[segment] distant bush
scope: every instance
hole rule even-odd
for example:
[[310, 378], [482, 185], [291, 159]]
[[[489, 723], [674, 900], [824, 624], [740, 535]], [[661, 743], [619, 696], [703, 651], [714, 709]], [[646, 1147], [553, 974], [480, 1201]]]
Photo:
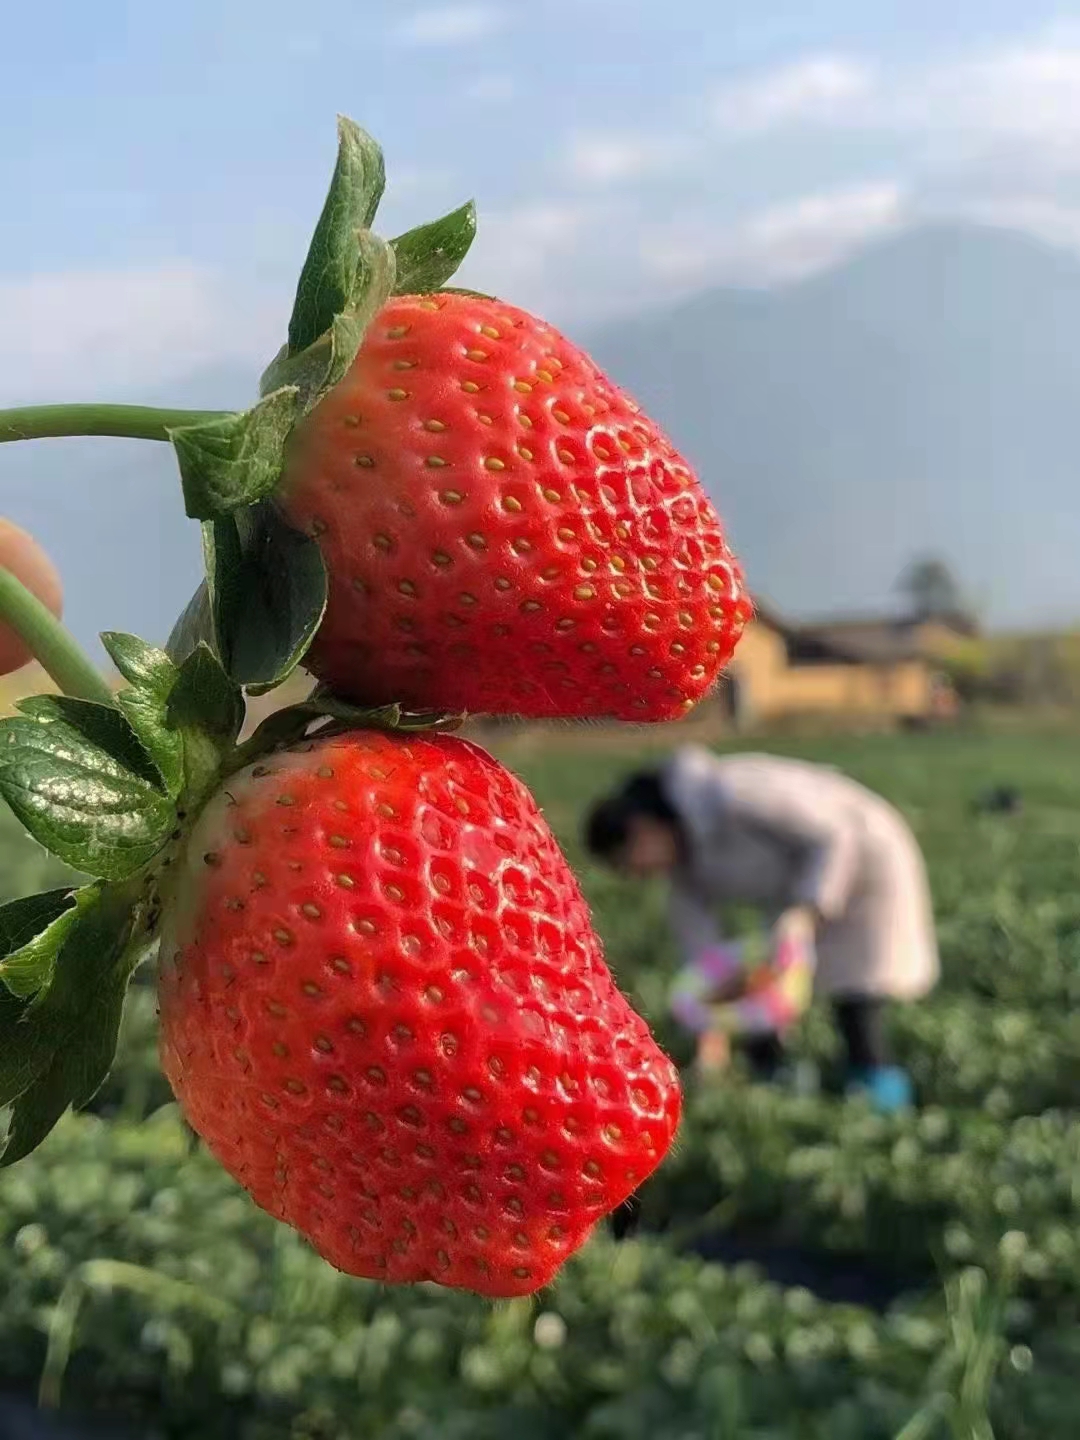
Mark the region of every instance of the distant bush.
[[1080, 707], [1080, 632], [1056, 634], [988, 638], [961, 642], [941, 662], [959, 696], [964, 700], [1023, 706], [1051, 706]]

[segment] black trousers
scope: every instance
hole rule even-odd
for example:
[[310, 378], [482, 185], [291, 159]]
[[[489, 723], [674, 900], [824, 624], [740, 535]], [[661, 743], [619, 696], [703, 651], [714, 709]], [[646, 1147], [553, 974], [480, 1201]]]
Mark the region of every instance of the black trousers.
[[887, 1001], [879, 997], [857, 996], [835, 996], [832, 1001], [834, 1016], [846, 1053], [845, 1059], [849, 1070], [859, 1070], [886, 1067], [893, 1063], [886, 1032]]
[[[836, 996], [832, 1003], [834, 1017], [844, 1049], [845, 1069], [862, 1070], [887, 1066], [892, 1063], [886, 1035], [886, 1002], [880, 998], [865, 996]], [[739, 1047], [755, 1077], [764, 1080], [771, 1079], [784, 1062], [786, 1052], [782, 1041], [775, 1033], [745, 1038]]]
[[785, 1047], [779, 1036], [773, 1033], [745, 1037], [736, 1043], [738, 1050], [746, 1061], [754, 1078], [762, 1080], [770, 1080], [783, 1064], [785, 1057]]

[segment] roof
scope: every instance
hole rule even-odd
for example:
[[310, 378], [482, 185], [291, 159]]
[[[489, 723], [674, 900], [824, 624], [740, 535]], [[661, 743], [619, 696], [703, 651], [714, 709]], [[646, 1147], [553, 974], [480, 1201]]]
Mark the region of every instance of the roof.
[[975, 636], [979, 629], [977, 622], [971, 617], [960, 612], [920, 615], [897, 611], [890, 614], [863, 616], [842, 615], [808, 620], [799, 627], [811, 629], [817, 633], [832, 633], [836, 635], [860, 635], [886, 632], [912, 632], [925, 625], [942, 627], [959, 635]]
[[[923, 653], [912, 625], [907, 622], [884, 619], [833, 622], [800, 626], [795, 638], [795, 651], [807, 644], [831, 651], [837, 657], [857, 661], [883, 663], [918, 658]], [[791, 659], [799, 658], [793, 652]]]
[[763, 623], [772, 629], [784, 634], [788, 633], [792, 628], [769, 603], [756, 596], [753, 597], [754, 617], [759, 623]]
[[[786, 644], [790, 661], [794, 663], [859, 663], [882, 664], [924, 658], [925, 652], [917, 634], [921, 621], [903, 615], [838, 619], [796, 624], [785, 620], [767, 603], [755, 601], [756, 618], [782, 636]], [[941, 617], [934, 622], [945, 625], [961, 634], [973, 634], [974, 626], [964, 617]]]

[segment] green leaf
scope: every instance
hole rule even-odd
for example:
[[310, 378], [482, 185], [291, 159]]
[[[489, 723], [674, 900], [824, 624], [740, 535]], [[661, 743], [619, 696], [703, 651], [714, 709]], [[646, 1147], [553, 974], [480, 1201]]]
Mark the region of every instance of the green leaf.
[[394, 294], [424, 294], [440, 289], [455, 273], [464, 259], [475, 237], [477, 221], [474, 202], [470, 201], [440, 219], [412, 230], [391, 241], [396, 256], [396, 277]]
[[115, 1055], [127, 984], [126, 978], [110, 977], [107, 983], [88, 996], [81, 1024], [68, 1043], [52, 1052], [49, 1063], [15, 1102], [6, 1145], [0, 1156], [0, 1167], [6, 1167], [25, 1157], [45, 1139], [68, 1108], [80, 1108], [88, 1104], [107, 1077]]
[[48, 983], [57, 951], [76, 917], [77, 893], [70, 886], [17, 899], [0, 907], [0, 979], [14, 996], [26, 998]]
[[[207, 582], [203, 580], [174, 625], [166, 643], [165, 650], [173, 664], [179, 666], [202, 642], [214, 647], [215, 641], [212, 610]], [[208, 527], [212, 529], [212, 522], [203, 522], [203, 547], [205, 556], [206, 546], [205, 532]]]
[[10, 1105], [33, 1084], [38, 1075], [49, 1067], [55, 1047], [45, 1030], [33, 1022], [33, 1002], [15, 996], [4, 986], [0, 986], [0, 1111]]
[[349, 307], [354, 291], [358, 265], [358, 232], [370, 228], [386, 185], [383, 155], [377, 143], [351, 120], [338, 116], [338, 156], [328, 192], [298, 284], [288, 335], [288, 354], [295, 356], [308, 349], [329, 329], [335, 317]]
[[105, 1079], [114, 1056], [124, 996], [131, 971], [132, 893], [128, 887], [89, 887], [61, 943], [49, 984], [30, 1002], [0, 1001], [0, 1106], [13, 1105], [13, 1115], [0, 1165], [10, 1165], [27, 1154], [45, 1137], [68, 1107], [86, 1105]]
[[159, 696], [162, 700], [166, 699], [176, 679], [176, 669], [164, 651], [131, 634], [107, 631], [102, 633], [102, 642], [121, 676], [133, 687], [147, 690]]
[[[139, 740], [126, 717], [116, 708], [64, 695], [43, 694], [29, 697], [16, 703], [16, 709], [22, 714], [46, 726], [58, 724], [78, 733], [84, 741], [100, 749], [119, 766], [130, 771], [139, 778], [160, 788], [161, 778], [148, 753]], [[0, 765], [4, 764], [4, 756], [0, 751]]]
[[132, 874], [152, 857], [174, 826], [174, 808], [155, 767], [120, 711], [60, 696], [39, 696], [21, 704], [22, 715], [0, 720], [0, 793], [32, 836], [53, 853], [77, 869], [107, 879], [121, 879]]
[[67, 886], [19, 898], [0, 906], [0, 963], [35, 939], [59, 917], [76, 904], [74, 887]]
[[[74, 904], [63, 918], [70, 914], [73, 922], [58, 948], [57, 961], [64, 958], [59, 970], [54, 962], [49, 984], [32, 999], [17, 997], [0, 985], [0, 1108], [11, 1104], [49, 1064], [52, 1049], [65, 1039], [67, 1026], [54, 1023], [65, 996], [72, 1017], [81, 1003], [79, 992], [84, 987], [91, 989], [96, 980], [87, 967], [94, 960], [93, 946], [99, 946], [97, 960], [107, 971], [112, 966], [113, 938], [123, 932], [126, 941], [132, 923], [130, 898], [125, 905], [117, 902], [127, 890], [95, 884], [71, 893]], [[88, 952], [85, 946], [70, 950], [76, 931], [84, 927], [93, 944]], [[103, 901], [109, 901], [108, 934], [103, 945], [100, 911]], [[76, 958], [76, 973], [72, 976], [65, 962], [72, 953]], [[29, 897], [44, 907], [49, 895]]]
[[183, 736], [184, 750], [185, 796], [188, 804], [195, 804], [218, 785], [226, 757], [231, 753], [245, 716], [243, 693], [227, 676], [219, 659], [207, 643], [201, 642], [184, 661], [177, 684], [170, 698], [169, 718]]
[[455, 294], [488, 301], [497, 301], [497, 297], [486, 292], [482, 292], [465, 287], [449, 286], [442, 286], [442, 293], [449, 294]]
[[196, 519], [212, 519], [251, 504], [273, 493], [281, 472], [285, 441], [300, 412], [300, 391], [290, 385], [269, 393], [250, 410], [167, 431], [177, 454], [187, 515]]
[[398, 703], [375, 707], [351, 704], [319, 686], [306, 699], [274, 712], [263, 720], [242, 748], [242, 764], [281, 745], [294, 743], [308, 733], [322, 735], [343, 730], [374, 729], [401, 732], [430, 732], [456, 729], [463, 723], [464, 715], [433, 711], [421, 712], [404, 711]]
[[249, 511], [204, 525], [204, 550], [207, 574], [207, 591], [213, 629], [214, 649], [232, 682], [259, 692], [274, 688], [289, 676], [305, 655], [325, 611], [327, 588], [326, 573], [317, 542], [288, 526], [271, 505], [265, 502]]
[[182, 665], [177, 682], [169, 698], [168, 710], [170, 722], [181, 730], [200, 730], [215, 740], [222, 749], [231, 747], [242, 728], [245, 710], [242, 692], [228, 677], [220, 661], [204, 642], [197, 647]]
[[394, 703], [374, 707], [355, 704], [339, 697], [326, 687], [318, 686], [308, 697], [278, 714], [290, 713], [306, 714], [310, 721], [320, 718], [339, 722], [351, 728], [370, 728], [403, 731], [414, 731], [456, 728], [464, 721], [464, 715], [439, 711], [409, 711]]
[[167, 712], [169, 697], [177, 679], [177, 668], [166, 653], [135, 636], [113, 631], [102, 634], [102, 642], [117, 668], [131, 687], [116, 694], [116, 703], [157, 768], [168, 794], [175, 799], [183, 784], [183, 739], [169, 723]]
[[342, 310], [331, 318], [327, 330], [303, 351], [293, 354], [288, 346], [283, 347], [264, 374], [260, 383], [260, 393], [267, 396], [285, 385], [299, 390], [303, 412], [310, 410], [326, 392], [342, 378], [354, 360], [368, 326], [393, 292], [396, 272], [394, 251], [391, 245], [368, 230], [357, 234], [357, 264], [352, 286]]
[[311, 409], [326, 388], [325, 383], [333, 362], [333, 333], [329, 329], [310, 346], [293, 356], [287, 344], [281, 348], [262, 376], [260, 382], [260, 395], [267, 396], [283, 388], [294, 388], [299, 392], [301, 408], [305, 413]]
[[324, 384], [324, 390], [331, 388], [342, 378], [353, 362], [369, 325], [394, 292], [396, 269], [396, 257], [391, 245], [368, 230], [359, 234], [359, 257], [353, 289], [346, 309], [335, 317], [331, 327], [332, 359]]

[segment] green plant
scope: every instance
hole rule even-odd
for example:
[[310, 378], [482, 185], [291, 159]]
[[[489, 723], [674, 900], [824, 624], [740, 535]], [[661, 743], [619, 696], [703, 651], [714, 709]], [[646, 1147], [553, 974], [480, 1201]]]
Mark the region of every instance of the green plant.
[[[50, 1319], [68, 1277], [87, 1261], [121, 1262], [206, 1289], [234, 1307], [236, 1326], [123, 1289], [85, 1293], [62, 1390], [64, 1405], [125, 1411], [175, 1439], [292, 1440], [461, 1436], [669, 1436], [727, 1431], [761, 1440], [895, 1440], [918, 1415], [925, 1440], [953, 1440], [944, 1408], [964, 1372], [946, 1302], [965, 1268], [987, 1272], [983, 1313], [999, 1322], [987, 1405], [996, 1440], [1070, 1440], [1073, 1430], [1077, 1282], [1073, 1026], [1059, 999], [1067, 979], [1080, 744], [1069, 736], [1001, 734], [804, 742], [804, 750], [873, 782], [911, 815], [929, 855], [949, 974], [940, 994], [895, 1018], [895, 1036], [925, 1091], [922, 1118], [883, 1122], [859, 1106], [733, 1083], [692, 1094], [678, 1143], [646, 1203], [666, 1232], [615, 1247], [599, 1233], [549, 1293], [493, 1312], [468, 1297], [425, 1289], [397, 1292], [341, 1278], [249, 1204], [178, 1122], [157, 1068], [153, 990], [138, 984], [130, 991], [117, 1066], [89, 1116], [67, 1118], [41, 1150], [0, 1178], [0, 1382], [35, 1389], [41, 1376]], [[833, 1262], [884, 1272], [908, 1293], [883, 1316], [779, 1289], [751, 1267], [727, 1267], [678, 1251], [719, 1227], [731, 1236], [771, 1237]], [[658, 892], [629, 893], [586, 865], [583, 878], [619, 982], [664, 1030], [665, 970], [674, 965]], [[579, 802], [634, 759], [561, 742], [519, 762], [571, 857]], [[969, 842], [969, 801], [988, 777], [1012, 780], [1026, 795], [1020, 818], [980, 824], [980, 843]], [[36, 852], [14, 827], [7, 830], [0, 883], [33, 887]], [[1003, 891], [1018, 897], [1013, 939], [984, 954], [985, 915]], [[828, 1060], [828, 1021], [817, 1015], [802, 1040], [809, 1055]], [[1019, 1231], [1006, 1299], [996, 1310], [1004, 1237]], [[1010, 997], [1007, 1005], [982, 991], [985, 981]], [[1060, 1113], [1039, 1117], [1048, 1099]]]

